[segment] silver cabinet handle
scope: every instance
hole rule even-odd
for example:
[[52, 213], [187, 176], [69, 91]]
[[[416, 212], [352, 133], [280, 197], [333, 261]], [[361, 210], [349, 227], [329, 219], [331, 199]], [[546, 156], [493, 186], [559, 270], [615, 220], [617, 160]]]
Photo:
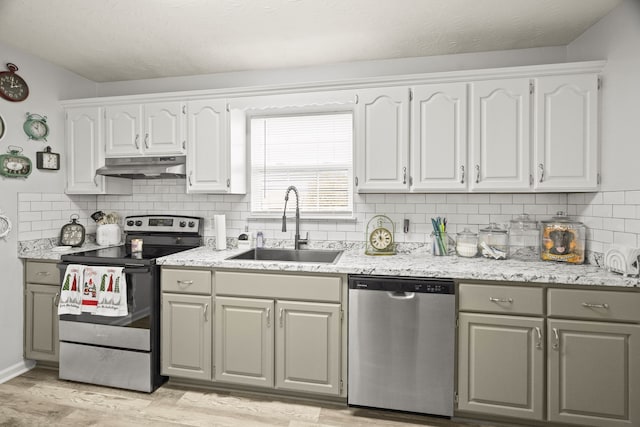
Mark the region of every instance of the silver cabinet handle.
[[139, 134], [136, 134], [134, 142], [135, 146], [137, 150], [140, 148], [139, 143]]
[[284, 309], [282, 308], [280, 308], [279, 313], [279, 317], [280, 327], [282, 328], [284, 325], [284, 318], [283, 313]]
[[539, 170], [540, 168], [540, 173], [539, 182], [542, 183], [544, 179], [544, 166], [541, 162], [538, 166]]
[[552, 328], [552, 329], [554, 336], [554, 342], [552, 346], [552, 348], [557, 350], [559, 347], [559, 334], [557, 329], [556, 328]]
[[355, 185], [357, 188], [358, 184], [358, 178], [356, 175], [355, 180]]
[[269, 308], [267, 308], [266, 315], [267, 323], [267, 327], [270, 327], [271, 321], [271, 309]]
[[186, 141], [183, 140], [182, 144], [182, 148], [183, 150], [186, 149]]
[[583, 307], [592, 308], [597, 308], [608, 309], [609, 307], [610, 306], [606, 303], [598, 304], [584, 302], [581, 304]]
[[193, 171], [190, 171], [188, 178], [189, 187], [190, 186], [194, 185], [192, 183], [192, 179]]
[[460, 168], [461, 178], [460, 183], [463, 184], [465, 183], [465, 169], [464, 165], [461, 165]]
[[41, 272], [37, 272], [36, 275], [41, 276], [50, 276], [50, 272], [46, 271], [39, 271]]
[[542, 347], [542, 333], [540, 327], [535, 327], [536, 333], [537, 333], [537, 337], [536, 348], [541, 349]]
[[476, 175], [476, 179], [475, 181], [477, 185], [480, 181], [480, 167], [477, 163], [475, 166]]
[[94, 176], [93, 181], [95, 186], [98, 187], [99, 185], [97, 181], [97, 174], [94, 174]]
[[500, 303], [509, 303], [509, 304], [513, 303], [513, 299], [511, 298], [499, 298], [489, 297], [489, 301], [491, 302]]
[[149, 139], [149, 134], [147, 133], [146, 132], [144, 142], [145, 148], [149, 149], [149, 143], [148, 145]]
[[204, 306], [203, 311], [204, 320], [206, 321], [208, 320], [207, 317], [208, 308], [209, 304], [207, 302]]
[[227, 189], [228, 188], [230, 188], [230, 179], [228, 178], [226, 182]]
[[53, 304], [56, 308], [58, 305], [59, 301], [60, 293], [56, 293], [53, 300]]
[[178, 286], [184, 289], [185, 288], [193, 284], [193, 280], [177, 280], [177, 282]]
[[405, 167], [403, 167], [403, 184], [406, 184], [407, 182], [407, 168]]

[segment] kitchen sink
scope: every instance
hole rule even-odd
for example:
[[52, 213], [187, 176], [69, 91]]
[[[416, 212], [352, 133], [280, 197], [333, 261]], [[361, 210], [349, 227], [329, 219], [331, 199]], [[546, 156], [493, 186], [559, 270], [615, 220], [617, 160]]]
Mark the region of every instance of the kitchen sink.
[[244, 260], [267, 261], [281, 261], [298, 262], [321, 263], [335, 263], [343, 252], [340, 250], [326, 250], [304, 249], [295, 250], [295, 249], [257, 248], [246, 251], [226, 259], [231, 260]]

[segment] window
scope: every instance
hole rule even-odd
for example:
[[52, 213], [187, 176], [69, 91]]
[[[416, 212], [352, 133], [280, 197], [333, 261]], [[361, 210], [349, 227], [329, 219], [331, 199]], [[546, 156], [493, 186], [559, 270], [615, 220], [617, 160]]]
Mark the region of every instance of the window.
[[251, 209], [253, 214], [282, 214], [286, 189], [291, 185], [295, 185], [299, 191], [301, 213], [307, 216], [325, 217], [336, 216], [351, 216], [353, 208], [352, 163], [353, 117], [351, 112], [335, 112], [294, 115], [279, 115], [250, 118], [251, 169]]

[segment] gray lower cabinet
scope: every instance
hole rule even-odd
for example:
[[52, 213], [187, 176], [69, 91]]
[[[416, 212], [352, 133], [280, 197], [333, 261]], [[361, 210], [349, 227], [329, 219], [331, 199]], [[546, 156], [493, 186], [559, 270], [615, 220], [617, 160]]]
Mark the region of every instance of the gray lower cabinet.
[[211, 380], [212, 354], [211, 348], [212, 342], [212, 305], [210, 296], [163, 293], [161, 317], [162, 321], [161, 360], [162, 375], [177, 376], [187, 378], [207, 380]]
[[50, 362], [58, 362], [59, 356], [57, 303], [58, 305], [60, 288], [58, 268], [55, 262], [26, 261], [25, 268], [25, 319], [24, 346], [25, 358], [34, 360]]
[[551, 421], [581, 425], [608, 427], [640, 425], [640, 323], [640, 293], [550, 289], [548, 295], [547, 347], [548, 359], [548, 417]]
[[212, 274], [211, 270], [199, 270], [163, 268], [161, 274], [162, 299], [161, 304], [161, 371], [163, 375], [210, 381], [212, 377], [212, 335], [213, 331]]
[[540, 420], [544, 419], [544, 351], [542, 340], [544, 322], [543, 318], [508, 316], [487, 314], [459, 313], [459, 351], [458, 392], [459, 400], [458, 409], [481, 413], [529, 419]]
[[215, 380], [256, 386], [337, 396], [343, 393], [342, 381], [344, 370], [342, 307], [343, 278], [307, 275], [236, 272], [216, 272], [215, 323]]

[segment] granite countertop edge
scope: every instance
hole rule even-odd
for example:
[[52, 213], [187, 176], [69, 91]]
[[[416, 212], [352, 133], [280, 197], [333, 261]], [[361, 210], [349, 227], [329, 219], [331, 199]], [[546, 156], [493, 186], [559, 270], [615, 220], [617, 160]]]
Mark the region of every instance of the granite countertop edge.
[[346, 250], [335, 264], [298, 262], [238, 260], [226, 259], [247, 249], [238, 249], [216, 250], [210, 247], [204, 246], [157, 259], [157, 264], [165, 266], [186, 267], [196, 267], [273, 272], [290, 272], [336, 274], [354, 274], [435, 277], [446, 277], [461, 280], [478, 280], [594, 286], [627, 287], [640, 287], [640, 279], [636, 277], [629, 277], [610, 272], [600, 267], [586, 264], [578, 265], [542, 261], [530, 262], [511, 260], [492, 260], [478, 257], [468, 258], [453, 256], [440, 257], [424, 252], [386, 256], [367, 256], [360, 250]]

